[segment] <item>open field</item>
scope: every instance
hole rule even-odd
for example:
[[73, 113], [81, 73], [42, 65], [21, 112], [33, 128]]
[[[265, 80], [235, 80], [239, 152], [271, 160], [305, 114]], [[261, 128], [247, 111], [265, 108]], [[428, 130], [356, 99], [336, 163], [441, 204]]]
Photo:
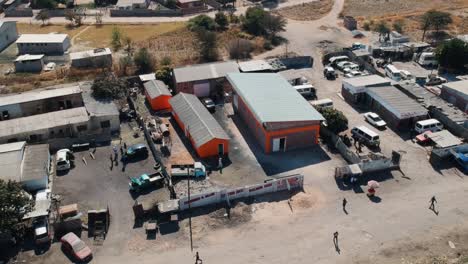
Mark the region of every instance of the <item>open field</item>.
[[107, 24], [99, 26], [94, 25], [86, 26], [84, 25], [77, 28], [71, 28], [66, 25], [51, 25], [45, 26], [25, 24], [18, 24], [18, 30], [20, 34], [29, 33], [49, 33], [56, 32], [68, 34], [71, 38], [77, 36], [73, 43], [80, 46], [93, 47], [102, 47], [109, 46], [111, 42], [111, 35], [114, 27], [118, 27], [124, 35], [130, 37], [134, 42], [138, 42], [186, 27], [184, 22], [175, 22], [173, 23], [141, 24], [115, 25]]
[[274, 12], [289, 19], [303, 21], [315, 20], [320, 18], [329, 13], [333, 6], [334, 0], [320, 0], [307, 3], [303, 3], [298, 5], [281, 8]]

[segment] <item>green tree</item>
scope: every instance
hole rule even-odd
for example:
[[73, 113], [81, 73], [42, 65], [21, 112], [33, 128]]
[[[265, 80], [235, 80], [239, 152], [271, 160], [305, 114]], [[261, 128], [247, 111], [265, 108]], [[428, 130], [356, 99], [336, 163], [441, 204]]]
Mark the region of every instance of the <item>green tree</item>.
[[160, 60], [160, 64], [163, 66], [168, 66], [172, 65], [172, 60], [170, 56], [165, 56]]
[[117, 51], [121, 48], [122, 44], [121, 39], [122, 39], [122, 35], [121, 30], [117, 27], [113, 27], [111, 35], [111, 40], [112, 38], [111, 44], [114, 50]]
[[0, 234], [10, 234], [16, 237], [20, 237], [24, 234], [25, 228], [22, 223], [24, 215], [32, 211], [34, 207], [34, 201], [23, 190], [20, 184], [16, 182], [12, 181], [8, 181], [0, 180]]
[[215, 29], [216, 25], [215, 21], [210, 17], [202, 14], [203, 15], [199, 15], [193, 18], [188, 21], [188, 26], [189, 30], [194, 31], [198, 31], [196, 30], [203, 29], [209, 31], [211, 31]]
[[217, 37], [216, 33], [202, 29], [197, 31], [197, 37], [199, 41], [200, 45], [200, 53], [202, 61], [211, 62], [211, 61], [215, 61], [217, 60], [219, 56], [217, 46]]
[[131, 56], [133, 55], [134, 47], [132, 39], [130, 37], [126, 36], [125, 38], [124, 36], [124, 49], [127, 54], [127, 56]]
[[32, 6], [37, 9], [51, 9], [56, 8], [57, 4], [57, 2], [53, 0], [37, 0], [32, 2]]
[[172, 68], [168, 66], [164, 66], [162, 67], [156, 71], [156, 79], [160, 80], [167, 84], [171, 84], [172, 82]]
[[264, 20], [267, 14], [267, 12], [261, 8], [257, 7], [249, 7], [246, 12], [244, 17], [243, 18], [242, 25], [244, 29], [245, 30], [249, 33], [257, 36], [261, 35], [265, 35], [266, 32], [264, 26]]
[[344, 114], [340, 111], [333, 108], [327, 108], [321, 107], [323, 108], [318, 108], [318, 110], [322, 115], [325, 119], [327, 126], [328, 129], [332, 132], [336, 134], [338, 134], [341, 132], [346, 130], [348, 126], [348, 120]]
[[423, 30], [422, 41], [424, 41], [426, 34], [427, 30], [433, 29], [437, 31], [438, 32], [443, 29], [444, 29], [450, 24], [453, 22], [451, 17], [449, 13], [435, 10], [429, 10], [421, 17], [420, 24], [421, 29]]
[[436, 52], [436, 57], [440, 65], [440, 66], [451, 69], [458, 70], [464, 70], [468, 64], [468, 44], [461, 40], [456, 38], [451, 40], [444, 42], [437, 47]]
[[267, 36], [272, 40], [273, 40], [277, 37], [277, 33], [284, 31], [286, 26], [287, 22], [283, 17], [275, 15], [268, 13], [265, 17], [263, 23]]
[[119, 99], [125, 97], [127, 94], [127, 84], [124, 80], [117, 78], [113, 73], [107, 73], [95, 79], [91, 88], [93, 97], [100, 99]]
[[215, 14], [215, 18], [214, 20], [218, 26], [221, 30], [225, 30], [228, 26], [229, 24], [228, 17], [223, 13], [225, 12], [219, 12]]
[[402, 20], [396, 20], [395, 22], [394, 20], [393, 26], [392, 24], [394, 30], [399, 33], [403, 33], [404, 21]]
[[154, 61], [153, 57], [148, 51], [146, 48], [142, 48], [135, 54], [134, 58], [134, 62], [138, 69], [139, 74], [140, 73], [145, 73], [152, 72], [154, 69]]
[[119, 62], [121, 71], [125, 75], [127, 75], [128, 68], [130, 68], [133, 64], [133, 60], [131, 56], [127, 55], [128, 56], [121, 57]]
[[167, 0], [165, 6], [170, 9], [176, 9], [177, 7], [177, 1], [175, 0]]
[[380, 23], [376, 25], [375, 30], [375, 31], [379, 33], [379, 41], [382, 42], [382, 36], [384, 41], [388, 40], [390, 32], [390, 29], [384, 21], [381, 21]]
[[45, 21], [48, 21], [50, 19], [50, 15], [48, 11], [44, 9], [45, 10], [42, 10], [37, 14], [35, 18], [36, 20], [40, 20], [42, 21], [42, 25], [45, 25]]

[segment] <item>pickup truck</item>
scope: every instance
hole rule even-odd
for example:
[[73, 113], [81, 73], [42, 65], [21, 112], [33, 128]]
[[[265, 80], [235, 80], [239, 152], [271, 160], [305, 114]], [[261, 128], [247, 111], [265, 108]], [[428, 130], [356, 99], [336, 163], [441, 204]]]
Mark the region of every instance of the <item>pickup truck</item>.
[[163, 185], [164, 181], [164, 179], [163, 175], [159, 172], [156, 172], [152, 174], [143, 174], [138, 177], [134, 177], [130, 178], [129, 187], [131, 191], [135, 191], [138, 192], [141, 190], [153, 185]]
[[192, 164], [173, 164], [171, 167], [171, 177], [202, 177], [206, 176], [206, 169], [204, 165], [200, 162], [196, 162]]

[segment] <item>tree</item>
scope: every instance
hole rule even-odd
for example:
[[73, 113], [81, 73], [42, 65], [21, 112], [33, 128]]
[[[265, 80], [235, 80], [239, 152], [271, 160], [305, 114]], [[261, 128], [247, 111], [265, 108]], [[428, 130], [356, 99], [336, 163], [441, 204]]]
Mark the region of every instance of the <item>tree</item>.
[[211, 31], [215, 29], [216, 25], [215, 21], [210, 17], [202, 14], [203, 15], [199, 15], [193, 18], [188, 21], [188, 26], [189, 30], [194, 31], [198, 31], [196, 30], [203, 29], [209, 31]]
[[384, 41], [388, 40], [390, 32], [390, 29], [384, 21], [382, 21], [375, 27], [375, 31], [379, 33], [379, 41], [382, 42], [382, 36], [384, 39]]
[[120, 64], [120, 68], [123, 74], [123, 75], [127, 75], [127, 69], [133, 65], [133, 61], [132, 57], [127, 55], [128, 56], [121, 57], [119, 62]]
[[170, 66], [172, 64], [172, 60], [171, 57], [167, 56], [165, 56], [161, 59], [160, 64], [163, 66]]
[[404, 21], [402, 20], [396, 20], [395, 22], [394, 20], [393, 26], [392, 24], [394, 30], [399, 33], [403, 33]]
[[318, 108], [318, 110], [326, 120], [327, 128], [332, 132], [336, 134], [338, 134], [341, 132], [346, 130], [348, 126], [348, 120], [344, 114], [340, 111], [333, 108], [328, 108], [320, 107], [322, 108]]
[[84, 19], [84, 14], [81, 12], [75, 12], [74, 19], [74, 21], [77, 27], [81, 26]]
[[444, 12], [435, 10], [428, 10], [421, 18], [420, 24], [422, 31], [423, 29], [422, 41], [424, 41], [426, 34], [427, 30], [433, 29], [437, 31], [438, 32], [443, 29], [445, 29], [448, 25], [452, 23], [452, 19], [449, 13]]
[[32, 211], [34, 207], [34, 201], [24, 191], [19, 183], [12, 181], [8, 181], [0, 180], [0, 234], [10, 234], [15, 237], [21, 237], [26, 228], [22, 225], [24, 215]]
[[253, 50], [253, 46], [250, 40], [243, 39], [237, 38], [239, 39], [231, 40], [227, 45], [227, 49], [229, 53], [230, 58], [233, 59], [243, 59], [250, 58], [250, 54]]
[[154, 69], [154, 62], [153, 57], [148, 51], [146, 48], [142, 48], [135, 54], [134, 58], [134, 62], [135, 64], [138, 68], [138, 72], [141, 73], [145, 73], [152, 72]]
[[95, 21], [97, 25], [101, 25], [102, 23], [103, 13], [100, 11], [99, 11], [95, 13]]
[[219, 12], [215, 14], [215, 18], [214, 20], [218, 26], [221, 30], [225, 30], [229, 24], [229, 22], [227, 16], [223, 13], [225, 12]]
[[207, 61], [208, 62], [217, 60], [219, 55], [218, 53], [217, 44], [217, 38], [216, 33], [202, 29], [197, 31], [197, 37], [199, 41], [200, 45], [200, 54], [203, 61]]
[[124, 39], [124, 49], [127, 54], [127, 56], [132, 56], [133, 54], [134, 49], [133, 44], [133, 42], [131, 38], [127, 36]]
[[175, 0], [167, 0], [165, 6], [170, 9], [176, 9], [177, 7], [177, 1]]
[[122, 34], [119, 28], [117, 27], [114, 27], [112, 30], [111, 40], [112, 38], [111, 44], [114, 50], [117, 51], [121, 48], [122, 44], [121, 42]]
[[456, 38], [440, 44], [436, 50], [436, 57], [440, 65], [440, 66], [451, 69], [456, 70], [461, 70], [465, 69], [466, 65], [468, 65], [468, 44], [461, 40]]
[[243, 28], [249, 33], [257, 36], [266, 34], [264, 27], [264, 20], [267, 12], [261, 8], [257, 7], [249, 7], [246, 11], [242, 24]]
[[53, 0], [35, 0], [37, 1], [32, 1], [31, 3], [33, 7], [33, 8], [40, 9], [51, 9], [56, 8], [57, 4], [57, 2]]
[[264, 19], [263, 23], [266, 33], [269, 37], [272, 40], [276, 38], [277, 33], [284, 31], [286, 26], [287, 22], [283, 17], [267, 13], [267, 14]]
[[156, 79], [160, 80], [167, 84], [171, 84], [172, 82], [172, 68], [168, 66], [164, 66], [162, 67], [156, 71]]
[[118, 99], [122, 98], [126, 96], [127, 88], [127, 82], [117, 78], [113, 73], [107, 73], [95, 79], [91, 88], [93, 97], [100, 99]]
[[48, 21], [50, 19], [50, 15], [48, 11], [44, 9], [45, 10], [42, 10], [37, 14], [35, 18], [36, 20], [40, 20], [42, 21], [42, 25], [45, 25], [45, 21]]
[[75, 13], [74, 10], [65, 10], [65, 11], [64, 15], [65, 19], [70, 21], [70, 25], [71, 24], [75, 23], [73, 22], [75, 17]]

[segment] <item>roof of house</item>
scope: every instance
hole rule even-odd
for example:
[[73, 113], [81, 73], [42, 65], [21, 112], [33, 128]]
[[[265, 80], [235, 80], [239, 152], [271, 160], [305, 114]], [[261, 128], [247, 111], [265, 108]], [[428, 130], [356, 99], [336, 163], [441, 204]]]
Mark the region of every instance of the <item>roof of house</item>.
[[0, 145], [0, 167], [2, 168], [2, 172], [0, 176], [1, 180], [14, 180], [19, 182], [21, 179], [21, 165], [23, 157], [23, 150], [27, 142], [21, 141], [23, 142], [19, 142], [4, 144]]
[[42, 59], [45, 56], [42, 54], [38, 55], [34, 55], [26, 54], [24, 55], [18, 56], [15, 60], [15, 62], [22, 61], [33, 61]]
[[79, 84], [82, 90], [82, 96], [85, 107], [90, 116], [119, 116], [119, 111], [116, 105], [113, 100], [107, 99], [97, 99], [92, 96], [92, 92], [91, 88], [92, 84], [91, 82], [84, 82]]
[[0, 123], [0, 138], [4, 137], [17, 135], [23, 133], [32, 132], [46, 129], [56, 127], [63, 126], [71, 124], [78, 124], [87, 122], [89, 119], [88, 113], [85, 107], [79, 107], [75, 108], [57, 111], [47, 113], [8, 120], [2, 121]]
[[265, 71], [271, 71], [274, 69], [272, 65], [265, 60], [249, 60], [251, 61], [240, 62], [238, 63], [240, 71], [245, 72]]
[[68, 37], [68, 35], [66, 34], [60, 34], [50, 33], [48, 34], [21, 34], [17, 40], [16, 42], [19, 43], [61, 43], [65, 41]]
[[323, 116], [308, 103], [294, 88], [286, 79], [279, 74], [275, 73], [233, 73], [226, 76], [234, 89], [242, 98], [249, 108], [254, 114], [259, 122], [263, 123], [272, 122], [303, 121], [311, 121], [324, 120]]
[[366, 76], [361, 76], [352, 78], [344, 79], [343, 82], [355, 87], [365, 87], [379, 85], [389, 85], [391, 81], [391, 80], [382, 77], [378, 75], [368, 75]]
[[197, 148], [214, 139], [224, 139], [228, 140], [229, 138], [225, 131], [223, 129], [195, 95], [183, 93], [180, 93], [169, 100], [173, 110], [189, 132], [192, 139], [193, 139], [194, 143]]
[[456, 91], [460, 92], [466, 95], [468, 95], [468, 80], [463, 80], [459, 81], [445, 83], [443, 84], [443, 88], [447, 88], [452, 89]]
[[80, 87], [76, 85], [73, 86], [60, 88], [48, 88], [35, 90], [22, 93], [14, 94], [12, 95], [0, 96], [0, 106], [16, 104], [40, 100], [51, 98], [68, 95], [81, 93]]
[[112, 54], [111, 50], [108, 48], [96, 48], [98, 49], [89, 50], [85, 51], [77, 52], [70, 53], [70, 59], [73, 60], [88, 58], [95, 57], [103, 56]]
[[132, 6], [134, 4], [146, 4], [146, 0], [118, 0], [117, 4], [115, 5], [118, 6], [122, 7], [127, 6]]
[[455, 136], [447, 130], [442, 130], [440, 131], [431, 133], [427, 135], [436, 145], [437, 147], [442, 148], [443, 148], [460, 145], [463, 143], [459, 138]]
[[185, 3], [198, 2], [202, 0], [176, 0], [180, 3]]
[[147, 74], [139, 75], [140, 81], [144, 82], [148, 81], [157, 79], [156, 78], [156, 77], [155, 73], [149, 73], [151, 74]]
[[162, 95], [172, 96], [167, 86], [162, 81], [158, 80], [151, 80], [149, 81], [144, 83], [144, 87], [150, 98], [156, 98]]
[[239, 73], [239, 68], [238, 64], [232, 61], [228, 61], [226, 62], [221, 62], [201, 64], [177, 68], [173, 70], [176, 83], [180, 83], [187, 82], [203, 80], [215, 79], [225, 77], [227, 73]]
[[427, 115], [427, 110], [414, 100], [410, 98], [402, 92], [393, 86], [386, 86], [382, 87], [374, 87], [368, 88], [367, 92], [373, 99], [377, 101], [389, 111], [393, 113], [397, 117], [400, 119], [404, 119], [421, 116]]
[[49, 164], [48, 166], [49, 159], [49, 144], [40, 144], [36, 145], [26, 145], [22, 168], [22, 173], [21, 180], [24, 181], [39, 179], [45, 178], [48, 173]]

